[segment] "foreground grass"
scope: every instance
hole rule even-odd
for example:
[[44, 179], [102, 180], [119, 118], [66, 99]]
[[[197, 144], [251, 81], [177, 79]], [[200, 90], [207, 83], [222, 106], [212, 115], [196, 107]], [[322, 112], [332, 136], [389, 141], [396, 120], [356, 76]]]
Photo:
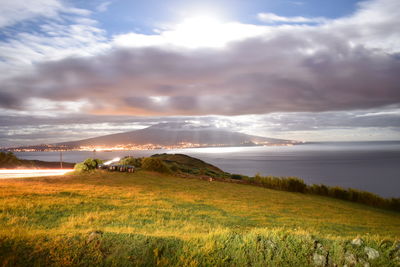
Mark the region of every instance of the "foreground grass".
[[[194, 265], [272, 265], [305, 266], [317, 264], [314, 260], [315, 253], [325, 258], [325, 264], [363, 264], [367, 261], [376, 266], [395, 266], [400, 263], [400, 248], [397, 242], [400, 237], [400, 214], [326, 197], [278, 191], [251, 186], [172, 177], [151, 172], [123, 173], [98, 172], [88, 175], [69, 175], [65, 177], [0, 181], [0, 261], [5, 265], [91, 265]], [[376, 249], [381, 255], [372, 261], [365, 254], [364, 245]], [[348, 241], [359, 236], [364, 240], [363, 246], [354, 246]]]

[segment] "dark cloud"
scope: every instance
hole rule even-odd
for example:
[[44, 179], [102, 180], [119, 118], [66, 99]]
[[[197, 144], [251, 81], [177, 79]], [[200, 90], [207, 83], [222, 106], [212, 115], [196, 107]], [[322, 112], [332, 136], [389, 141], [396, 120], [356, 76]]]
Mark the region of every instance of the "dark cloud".
[[[14, 88], [19, 88], [11, 95], [2, 96], [1, 106], [8, 108], [16, 108], [16, 99], [22, 101], [31, 97], [43, 98], [57, 101], [87, 99], [92, 105], [93, 110], [87, 112], [95, 112], [106, 107], [110, 114], [122, 113], [136, 115], [205, 115], [209, 114], [232, 115], [278, 112], [318, 111], [364, 109], [399, 103], [400, 99], [400, 60], [396, 56], [379, 51], [372, 51], [362, 46], [352, 47], [344, 40], [328, 34], [319, 33], [313, 36], [313, 30], [302, 32], [301, 36], [282, 34], [268, 40], [257, 38], [236, 43], [223, 50], [193, 50], [183, 52], [158, 48], [137, 48], [117, 50], [107, 55], [89, 58], [68, 59], [39, 65], [35, 74], [29, 77], [20, 77], [7, 82], [2, 89], [9, 92]], [[321, 48], [309, 55], [299, 51], [308, 49], [310, 43]], [[163, 101], [155, 101], [153, 97], [163, 97]], [[302, 36], [307, 33], [307, 42]]]
[[[0, 105], [7, 108], [16, 108], [18, 103], [33, 97], [61, 101], [88, 100], [92, 105], [92, 110], [86, 112], [95, 112], [106, 107], [110, 114], [122, 113], [136, 115], [205, 115], [209, 114], [232, 115], [279, 112], [346, 110], [378, 107], [400, 102], [400, 60], [396, 56], [379, 51], [372, 51], [361, 46], [353, 47], [347, 45], [345, 40], [326, 34], [323, 39], [320, 32], [316, 37], [310, 31], [306, 43], [301, 36], [290, 36], [283, 34], [268, 40], [257, 38], [236, 43], [223, 50], [203, 50], [183, 52], [158, 48], [136, 48], [115, 51], [107, 55], [90, 58], [74, 58], [40, 65], [33, 76], [13, 79], [2, 86], [2, 91], [14, 92], [2, 95]], [[299, 51], [307, 49], [307, 42], [311, 42], [323, 48], [309, 55]], [[153, 97], [163, 97], [163, 101], [156, 101]]]
[[2, 107], [10, 109], [18, 109], [20, 108], [20, 104], [24, 101], [21, 99], [19, 99], [17, 95], [12, 94], [0, 91], [0, 107]]
[[149, 126], [159, 122], [166, 121], [171, 121], [169, 122], [186, 120], [195, 119], [196, 117], [146, 117], [124, 116], [91, 115], [84, 115], [77, 114], [73, 115], [70, 114], [66, 115], [54, 117], [50, 116], [39, 116], [27, 115], [23, 116], [13, 115], [0, 115], [0, 126], [6, 127], [7, 126], [38, 126], [49, 125], [56, 126], [80, 124], [86, 124], [86, 125], [103, 123], [110, 124], [120, 125], [121, 124], [132, 124], [132, 126], [141, 125], [145, 126]]

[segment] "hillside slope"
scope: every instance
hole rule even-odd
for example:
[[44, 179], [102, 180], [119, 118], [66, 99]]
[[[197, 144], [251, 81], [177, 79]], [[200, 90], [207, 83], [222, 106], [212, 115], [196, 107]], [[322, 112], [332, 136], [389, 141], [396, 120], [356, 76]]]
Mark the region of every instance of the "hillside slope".
[[[370, 266], [394, 266], [400, 255], [396, 241], [400, 238], [400, 213], [382, 210], [348, 202], [317, 196], [278, 191], [252, 186], [180, 178], [142, 171], [134, 173], [113, 173], [99, 171], [86, 175], [70, 175], [60, 178], [50, 178], [0, 181], [0, 251], [0, 262], [10, 265], [58, 265], [155, 266], [240, 266], [251, 265], [296, 266], [351, 265], [369, 262]], [[379, 257], [371, 259], [367, 253], [371, 249], [377, 252]], [[350, 241], [361, 236], [361, 245], [352, 245]]]
[[[60, 162], [51, 162], [36, 160], [26, 160], [17, 158], [13, 153], [10, 153], [0, 152], [0, 169], [7, 169], [18, 168], [22, 169], [29, 168], [46, 169], [51, 168], [55, 169], [56, 168], [60, 168]], [[63, 168], [73, 168], [75, 164], [76, 163], [73, 163], [63, 162]]]
[[174, 166], [178, 169], [176, 170], [184, 173], [199, 174], [207, 175], [213, 177], [230, 177], [230, 174], [225, 172], [217, 167], [201, 160], [196, 158], [191, 157], [187, 155], [181, 154], [169, 154], [165, 153], [163, 154], [157, 154], [150, 156], [152, 157], [159, 158], [171, 168]]

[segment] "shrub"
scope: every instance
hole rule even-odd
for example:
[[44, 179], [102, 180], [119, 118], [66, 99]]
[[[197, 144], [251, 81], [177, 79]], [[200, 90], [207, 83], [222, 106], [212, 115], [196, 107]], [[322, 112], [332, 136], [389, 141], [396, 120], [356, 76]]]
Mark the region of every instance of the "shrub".
[[261, 181], [263, 177], [258, 173], [254, 176], [253, 182], [254, 181], [256, 183], [261, 183]]
[[[400, 211], [400, 199], [398, 198], [386, 199], [372, 193], [349, 188], [348, 190], [337, 186], [333, 187], [322, 185], [318, 185], [314, 184], [310, 186], [305, 184], [303, 180], [296, 177], [285, 177], [263, 176], [257, 174], [253, 177], [249, 177], [241, 176], [242, 179], [256, 185], [272, 189], [286, 191], [314, 194], [360, 203], [371, 206], [383, 208]], [[230, 178], [236, 175], [233, 173]]]
[[0, 166], [3, 167], [13, 167], [22, 163], [21, 162], [12, 152], [0, 152]]
[[329, 191], [328, 187], [324, 185], [318, 185], [314, 184], [308, 188], [308, 191], [313, 194], [323, 195], [327, 196]]
[[290, 177], [283, 180], [285, 182], [285, 186], [288, 191], [296, 192], [300, 192], [302, 193], [306, 192], [307, 186], [302, 179], [301, 179], [294, 177]]
[[74, 169], [77, 172], [84, 172], [89, 171], [89, 168], [82, 162], [80, 163], [75, 164]]
[[242, 179], [242, 175], [236, 174], [231, 174], [230, 178], [232, 179], [241, 180]]
[[157, 158], [151, 157], [149, 158], [144, 158], [142, 161], [142, 168], [146, 170], [154, 171], [164, 173], [170, 173], [171, 171], [165, 163], [161, 160]]
[[400, 211], [400, 198], [392, 198], [388, 200], [388, 208], [389, 208], [393, 210]]
[[102, 161], [98, 159], [87, 158], [84, 162], [83, 162], [75, 164], [74, 169], [75, 171], [80, 172], [86, 172], [94, 170], [98, 167], [98, 165], [102, 163]]
[[205, 173], [204, 174], [210, 177], [217, 178], [217, 177], [220, 178], [227, 178], [231, 177], [231, 174], [227, 173], [222, 173], [222, 174], [209, 169], [206, 169]]
[[282, 177], [266, 176], [264, 177], [259, 174], [256, 174], [254, 178], [245, 177], [241, 176], [240, 177], [245, 180], [259, 185], [264, 187], [273, 189], [280, 190], [295, 192], [299, 192], [303, 193], [307, 192], [307, 190], [308, 186], [304, 183], [304, 181], [296, 177]]
[[180, 171], [179, 170], [179, 169], [178, 165], [174, 162], [170, 167], [170, 170], [174, 172]]
[[134, 166], [138, 168], [140, 168], [142, 164], [142, 158], [126, 157], [122, 159], [121, 159], [119, 163], [122, 165], [129, 165]]
[[350, 199], [349, 197], [350, 195], [348, 191], [347, 190], [337, 186], [333, 187], [329, 187], [329, 191], [328, 194], [333, 197], [336, 198], [345, 200], [349, 200]]
[[317, 185], [313, 184], [312, 186], [307, 186], [307, 192], [311, 194], [316, 194], [340, 199], [359, 203], [367, 205], [376, 207], [383, 208], [400, 211], [400, 199], [398, 198], [386, 199], [372, 193], [358, 190], [350, 188], [349, 189], [345, 189], [337, 186], [333, 187], [322, 185]]

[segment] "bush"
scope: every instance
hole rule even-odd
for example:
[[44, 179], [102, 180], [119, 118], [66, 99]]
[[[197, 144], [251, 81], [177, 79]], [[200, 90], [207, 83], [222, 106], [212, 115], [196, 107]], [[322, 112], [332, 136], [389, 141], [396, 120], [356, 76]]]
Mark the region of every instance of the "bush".
[[140, 168], [142, 164], [142, 158], [126, 157], [122, 159], [121, 159], [119, 163], [122, 165], [130, 165], [135, 167]]
[[315, 185], [315, 184], [311, 186], [307, 186], [307, 193], [321, 195], [344, 200], [381, 208], [383, 208], [400, 211], [400, 199], [398, 198], [386, 199], [372, 193], [358, 190], [350, 188], [349, 189], [345, 189], [337, 186], [333, 187], [322, 185]]
[[241, 180], [242, 179], [242, 175], [236, 174], [231, 174], [230, 178], [232, 179]]
[[333, 187], [329, 187], [329, 192], [328, 194], [333, 197], [336, 198], [345, 200], [349, 200], [350, 199], [349, 197], [350, 195], [348, 191], [347, 190], [337, 186]]
[[262, 174], [257, 173], [254, 177], [253, 181], [256, 183], [261, 183], [261, 180], [264, 178], [260, 175]]
[[294, 177], [290, 177], [283, 180], [284, 182], [285, 180], [285, 186], [288, 191], [296, 192], [300, 192], [302, 193], [306, 192], [307, 186], [302, 179], [301, 179]]
[[170, 170], [174, 172], [178, 172], [179, 170], [179, 169], [178, 165], [174, 162], [170, 167]]
[[324, 185], [318, 185], [314, 184], [308, 188], [308, 191], [313, 194], [323, 195], [327, 196], [329, 191], [328, 187]]
[[[398, 198], [386, 199], [372, 193], [349, 188], [348, 190], [337, 186], [334, 187], [314, 184], [310, 186], [305, 184], [303, 180], [296, 177], [285, 177], [263, 176], [257, 174], [253, 177], [240, 177], [244, 180], [256, 185], [272, 189], [286, 191], [315, 194], [350, 201], [376, 207], [400, 211], [400, 199]], [[235, 175], [232, 173], [231, 177]]]
[[80, 172], [86, 172], [94, 170], [98, 167], [98, 165], [102, 163], [102, 161], [98, 159], [87, 158], [84, 162], [83, 162], [75, 164], [74, 169], [75, 171]]
[[157, 158], [151, 157], [149, 158], [144, 158], [142, 161], [142, 168], [146, 170], [154, 171], [164, 173], [171, 173], [171, 171], [165, 163], [161, 160]]
[[400, 211], [400, 198], [392, 198], [388, 200], [388, 208], [389, 208], [393, 210]]
[[252, 183], [254, 183], [264, 187], [279, 190], [295, 192], [299, 192], [303, 193], [307, 192], [308, 187], [304, 182], [304, 181], [296, 177], [282, 177], [266, 176], [264, 177], [259, 174], [256, 174], [254, 178], [252, 178], [240, 176], [242, 180], [243, 179]]
[[21, 161], [11, 152], [0, 152], [0, 167], [4, 167], [8, 168], [9, 167], [13, 167], [21, 164]]

